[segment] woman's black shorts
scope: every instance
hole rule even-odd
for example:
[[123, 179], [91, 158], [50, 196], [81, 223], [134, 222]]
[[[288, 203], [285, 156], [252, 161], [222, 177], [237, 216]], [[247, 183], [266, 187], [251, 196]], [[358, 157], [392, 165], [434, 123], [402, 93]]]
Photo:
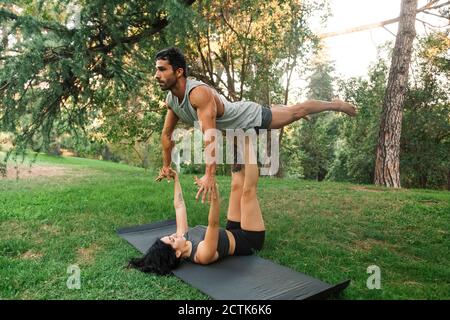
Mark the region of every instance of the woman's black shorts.
[[265, 231], [250, 231], [244, 230], [240, 228], [240, 223], [231, 221], [228, 221], [226, 229], [230, 231], [233, 235], [235, 239], [236, 246], [235, 247], [234, 255], [250, 255], [262, 249], [264, 243], [265, 237]]

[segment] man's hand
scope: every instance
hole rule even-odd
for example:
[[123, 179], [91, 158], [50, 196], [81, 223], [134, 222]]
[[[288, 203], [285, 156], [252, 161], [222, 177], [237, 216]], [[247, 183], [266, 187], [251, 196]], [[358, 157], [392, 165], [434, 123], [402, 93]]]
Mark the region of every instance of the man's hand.
[[160, 182], [162, 179], [167, 178], [168, 183], [171, 180], [169, 179], [175, 178], [176, 172], [169, 166], [163, 166], [160, 170], [158, 177], [154, 180]]
[[215, 176], [209, 175], [205, 175], [200, 179], [199, 179], [195, 176], [195, 180], [194, 184], [196, 184], [199, 188], [196, 197], [197, 202], [199, 198], [200, 195], [202, 199], [203, 204], [206, 198], [210, 203], [212, 196], [215, 200], [217, 196], [215, 190], [216, 181]]

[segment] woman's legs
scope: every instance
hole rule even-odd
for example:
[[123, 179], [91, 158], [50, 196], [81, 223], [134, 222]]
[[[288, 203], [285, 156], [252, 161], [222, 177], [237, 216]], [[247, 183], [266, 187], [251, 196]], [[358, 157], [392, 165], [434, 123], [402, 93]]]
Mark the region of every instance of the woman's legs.
[[338, 99], [329, 102], [317, 100], [308, 100], [304, 102], [289, 106], [273, 105], [271, 109], [272, 113], [272, 121], [269, 129], [279, 129], [308, 115], [325, 111], [330, 111], [343, 112], [351, 116], [355, 116], [357, 112], [355, 106]]
[[241, 229], [248, 231], [264, 231], [265, 227], [256, 192], [257, 190], [257, 184], [259, 176], [258, 164], [252, 164], [249, 160], [249, 153], [253, 153], [255, 155], [252, 144], [245, 138], [245, 167], [243, 168], [244, 174], [244, 181], [241, 199]]
[[232, 172], [231, 189], [228, 208], [227, 217], [227, 221], [240, 222], [241, 220], [241, 199], [243, 190], [244, 182], [244, 174], [243, 170], [236, 172]]

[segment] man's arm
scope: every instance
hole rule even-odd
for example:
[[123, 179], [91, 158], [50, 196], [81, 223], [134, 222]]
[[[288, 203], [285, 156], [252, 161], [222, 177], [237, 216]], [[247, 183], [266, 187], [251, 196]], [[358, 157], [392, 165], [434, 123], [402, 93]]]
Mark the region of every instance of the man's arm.
[[170, 167], [171, 163], [171, 152], [175, 143], [171, 139], [172, 134], [174, 130], [179, 119], [177, 115], [169, 108], [165, 119], [164, 126], [162, 131], [161, 140], [163, 151], [163, 167]]
[[154, 180], [161, 181], [165, 177], [169, 177], [169, 169], [171, 165], [171, 152], [174, 146], [174, 143], [171, 138], [172, 134], [179, 119], [177, 115], [169, 108], [167, 112], [161, 136], [161, 140], [163, 161], [163, 166], [160, 171], [159, 176]]
[[[200, 86], [191, 91], [189, 98], [192, 106], [196, 109], [199, 121], [201, 121], [202, 131], [205, 136], [205, 148], [211, 148], [211, 155], [215, 158], [217, 147], [216, 142], [208, 133], [208, 130], [212, 129], [216, 129], [216, 120], [217, 108], [213, 94], [209, 88], [204, 86]], [[200, 188], [196, 198], [198, 198], [199, 194], [203, 194], [202, 201], [204, 201], [208, 193], [211, 194], [215, 183], [216, 163], [216, 159], [210, 163], [206, 164], [205, 176], [199, 180], [199, 186]], [[215, 131], [210, 131], [210, 133]], [[212, 144], [212, 146], [208, 145]]]

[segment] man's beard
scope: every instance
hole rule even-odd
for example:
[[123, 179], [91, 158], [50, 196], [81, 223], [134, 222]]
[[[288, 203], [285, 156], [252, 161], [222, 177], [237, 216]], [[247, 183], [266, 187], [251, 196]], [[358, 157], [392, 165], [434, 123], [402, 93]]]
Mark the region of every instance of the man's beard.
[[176, 84], [176, 79], [172, 81], [168, 81], [162, 84], [164, 85], [162, 87], [160, 82], [159, 85], [160, 83], [160, 89], [163, 91], [167, 91], [172, 89]]

